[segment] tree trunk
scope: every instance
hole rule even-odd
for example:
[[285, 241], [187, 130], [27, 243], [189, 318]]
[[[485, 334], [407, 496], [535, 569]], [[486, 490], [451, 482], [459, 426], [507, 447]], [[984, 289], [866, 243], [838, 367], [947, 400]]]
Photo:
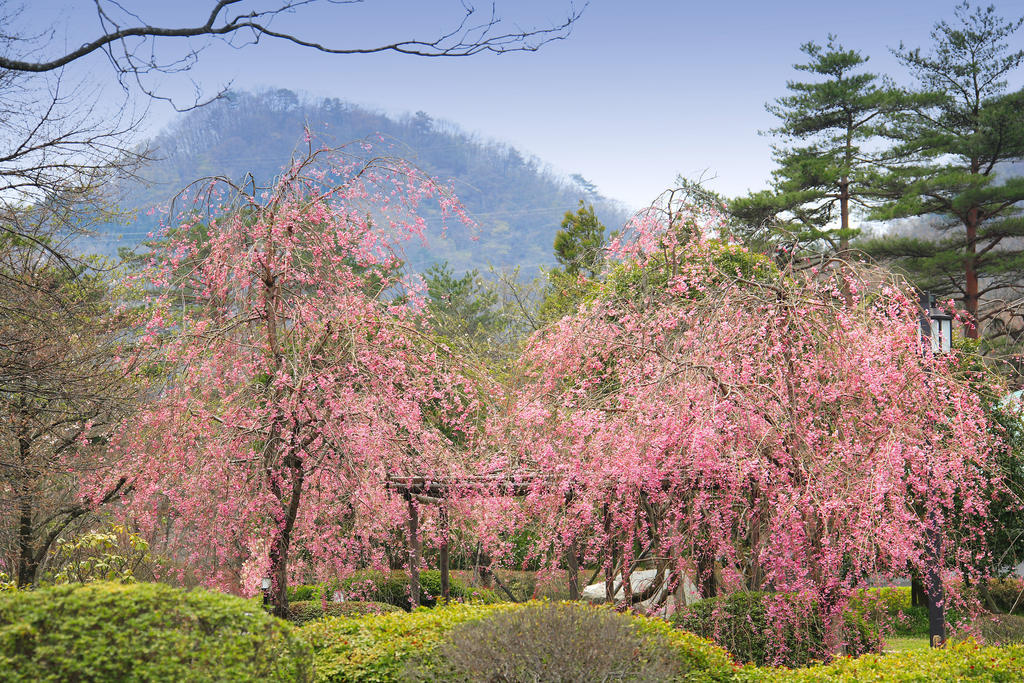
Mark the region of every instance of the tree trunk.
[[[280, 527], [274, 537], [269, 554], [270, 566], [272, 613], [280, 618], [286, 618], [288, 605], [287, 598], [287, 569], [290, 540], [299, 507], [304, 477], [301, 460], [295, 456], [290, 455], [285, 458], [286, 466], [292, 473], [290, 494]], [[280, 501], [284, 503], [279, 486], [275, 483], [270, 487]]]
[[578, 553], [577, 543], [575, 539], [568, 549], [567, 558], [568, 584], [570, 600], [580, 600], [579, 576]]
[[19, 504], [19, 521], [18, 542], [19, 552], [17, 578], [17, 587], [22, 588], [30, 586], [35, 582], [38, 564], [35, 560], [32, 545], [32, 508], [31, 501], [28, 495], [27, 486], [25, 486]]
[[609, 513], [607, 504], [604, 505], [603, 512], [603, 529], [605, 538], [606, 554], [604, 570], [606, 598], [606, 602], [613, 603], [615, 594], [614, 579], [616, 559], [616, 555], [611, 537], [611, 518]]
[[979, 286], [977, 268], [977, 258], [976, 254], [978, 223], [978, 208], [973, 208], [968, 211], [966, 225], [966, 240], [964, 264], [965, 270], [965, 290], [964, 307], [970, 321], [973, 325], [966, 330], [966, 336], [973, 339], [978, 339], [980, 334], [978, 317], [979, 305]]
[[697, 556], [696, 567], [698, 584], [700, 594], [702, 598], [713, 598], [717, 596], [718, 588], [718, 577], [716, 571], [714, 559], [710, 553], [702, 552]]
[[840, 185], [841, 232], [840, 237], [840, 250], [839, 257], [844, 259], [849, 249], [850, 212], [849, 205], [850, 198], [849, 187], [849, 178], [843, 175]]
[[33, 499], [32, 486], [29, 463], [30, 453], [30, 442], [23, 437], [18, 440], [19, 462], [21, 471], [20, 492], [18, 507], [19, 513], [18, 536], [18, 551], [17, 586], [21, 588], [32, 585], [35, 581], [39, 563], [33, 550]]
[[631, 565], [629, 560], [624, 556], [622, 565], [621, 574], [622, 587], [624, 599], [624, 603], [627, 605], [633, 605], [633, 597], [631, 581]]
[[912, 576], [911, 581], [911, 602], [912, 606], [918, 607], [927, 606], [927, 601], [924, 589], [924, 585], [920, 576], [915, 571]]
[[926, 587], [928, 600], [929, 620], [929, 638], [931, 647], [936, 648], [945, 644], [945, 610], [941, 569], [943, 555], [941, 531], [938, 527], [937, 516], [933, 510], [929, 515], [931, 524], [926, 530]]

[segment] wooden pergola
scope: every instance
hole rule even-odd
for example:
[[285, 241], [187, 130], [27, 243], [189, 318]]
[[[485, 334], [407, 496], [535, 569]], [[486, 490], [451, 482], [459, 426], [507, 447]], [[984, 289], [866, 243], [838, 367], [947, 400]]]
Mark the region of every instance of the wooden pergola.
[[[421, 557], [421, 546], [419, 538], [419, 518], [417, 503], [440, 506], [439, 523], [441, 534], [439, 561], [442, 600], [447, 603], [450, 598], [448, 517], [445, 500], [457, 493], [491, 496], [523, 497], [533, 492], [565, 485], [565, 477], [532, 474], [524, 476], [495, 475], [491, 476], [459, 477], [387, 476], [384, 488], [399, 494], [408, 502], [408, 559], [410, 574], [410, 599], [413, 609], [420, 605], [419, 565]], [[566, 553], [570, 599], [580, 599], [578, 548], [575, 544]], [[624, 563], [622, 569], [622, 588], [624, 600], [631, 604], [649, 596], [654, 585], [634, 596], [629, 577], [629, 563]], [[604, 562], [604, 579], [606, 600], [613, 601], [615, 593], [615, 561], [613, 552], [611, 562]], [[606, 534], [611, 534], [611, 516], [606, 502], [603, 507], [603, 527]], [[713, 595], [717, 592], [716, 580], [712, 573], [701, 592]], [[496, 574], [492, 575], [499, 588], [512, 600], [517, 600]], [[564, 504], [568, 505], [573, 499], [573, 486], [566, 487]], [[672, 487], [671, 479], [665, 478], [660, 483], [662, 490], [667, 491]], [[587, 583], [593, 583], [601, 570], [600, 565]]]
[[[559, 482], [559, 478], [542, 476], [520, 477], [494, 476], [451, 478], [429, 478], [418, 476], [387, 476], [384, 488], [399, 494], [408, 502], [408, 558], [410, 577], [410, 601], [413, 609], [420, 605], [419, 565], [421, 552], [419, 537], [419, 517], [416, 503], [438, 505], [440, 509], [439, 520], [441, 535], [439, 550], [439, 563], [442, 599], [446, 604], [450, 598], [448, 531], [448, 515], [444, 501], [455, 493], [475, 493], [515, 497], [524, 497], [539, 486], [548, 487]], [[573, 600], [579, 598], [577, 555], [570, 552], [570, 594]], [[495, 582], [514, 601], [514, 596], [495, 574]], [[567, 500], [572, 497], [567, 493]]]

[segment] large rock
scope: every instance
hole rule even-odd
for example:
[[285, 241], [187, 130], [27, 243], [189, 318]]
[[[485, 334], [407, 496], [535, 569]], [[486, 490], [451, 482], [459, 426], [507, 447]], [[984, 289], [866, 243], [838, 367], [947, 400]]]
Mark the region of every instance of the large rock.
[[[634, 595], [648, 589], [654, 581], [657, 574], [656, 569], [632, 571], [630, 575], [630, 584]], [[606, 598], [605, 585], [603, 581], [585, 587], [581, 592], [581, 598], [586, 601], [593, 602], [604, 602]], [[682, 588], [685, 604], [690, 604], [700, 598], [696, 587], [689, 577], [683, 577]], [[655, 595], [637, 605], [640, 610], [649, 609], [666, 595], [669, 586], [665, 585], [658, 590]], [[613, 586], [615, 601], [624, 599], [621, 575], [617, 575]], [[673, 606], [673, 598], [668, 598], [665, 602], [663, 609], [667, 614]]]

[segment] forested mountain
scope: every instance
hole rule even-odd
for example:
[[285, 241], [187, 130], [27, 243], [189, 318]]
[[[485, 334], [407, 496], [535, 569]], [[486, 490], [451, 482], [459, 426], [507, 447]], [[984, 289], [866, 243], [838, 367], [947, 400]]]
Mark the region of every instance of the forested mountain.
[[535, 158], [526, 156], [512, 147], [467, 134], [450, 122], [436, 120], [422, 112], [396, 119], [337, 99], [307, 101], [288, 89], [257, 93], [235, 92], [203, 108], [184, 114], [151, 141], [156, 160], [142, 171], [147, 184], [135, 184], [122, 188], [124, 206], [138, 210], [133, 218], [120, 225], [108, 225], [89, 245], [91, 249], [111, 253], [119, 246], [133, 246], [155, 226], [159, 216], [146, 210], [165, 202], [188, 183], [205, 176], [224, 175], [237, 180], [251, 172], [259, 184], [273, 179], [304, 144], [305, 128], [310, 130], [316, 143], [335, 146], [363, 139], [373, 142], [375, 154], [399, 155], [453, 188], [478, 226], [475, 240], [455, 229], [444, 238], [439, 238], [440, 217], [427, 216], [432, 232], [427, 251], [421, 245], [407, 245], [405, 256], [410, 267], [419, 271], [435, 262], [448, 260], [454, 270], [521, 265], [526, 270], [553, 263], [552, 244], [564, 212], [576, 209], [579, 199], [594, 203], [601, 220], [613, 230], [621, 225], [628, 215], [624, 206], [600, 196], [595, 187], [578, 175], [570, 179], [559, 178]]

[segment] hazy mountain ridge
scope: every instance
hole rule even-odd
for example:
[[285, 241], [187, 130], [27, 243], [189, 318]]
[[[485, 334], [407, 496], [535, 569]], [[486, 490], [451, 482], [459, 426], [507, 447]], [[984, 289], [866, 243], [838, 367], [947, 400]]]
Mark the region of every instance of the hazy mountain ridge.
[[[335, 146], [365, 139], [374, 143], [374, 152], [403, 157], [444, 183], [449, 183], [479, 226], [475, 238], [456, 228], [444, 238], [432, 233], [428, 250], [410, 243], [404, 252], [410, 266], [419, 271], [435, 261], [448, 260], [456, 271], [493, 265], [500, 267], [520, 265], [527, 269], [553, 264], [552, 243], [564, 213], [575, 209], [580, 198], [593, 203], [609, 231], [619, 228], [629, 215], [624, 206], [597, 193], [586, 181], [559, 178], [534, 157], [525, 156], [511, 146], [482, 140], [445, 121], [434, 120], [422, 112], [396, 119], [337, 99], [306, 101], [287, 89], [257, 93], [237, 93], [182, 116], [151, 141], [157, 159], [142, 171], [147, 184], [134, 183], [121, 188], [124, 206], [138, 210], [130, 223], [106, 226], [90, 243], [91, 249], [111, 253], [119, 246], [133, 246], [155, 227], [160, 216], [147, 210], [164, 203], [185, 185], [201, 177], [221, 175], [238, 180], [250, 172], [261, 185], [277, 176], [303, 143], [307, 126], [317, 143]], [[426, 213], [434, 233], [439, 233], [440, 217]]]

